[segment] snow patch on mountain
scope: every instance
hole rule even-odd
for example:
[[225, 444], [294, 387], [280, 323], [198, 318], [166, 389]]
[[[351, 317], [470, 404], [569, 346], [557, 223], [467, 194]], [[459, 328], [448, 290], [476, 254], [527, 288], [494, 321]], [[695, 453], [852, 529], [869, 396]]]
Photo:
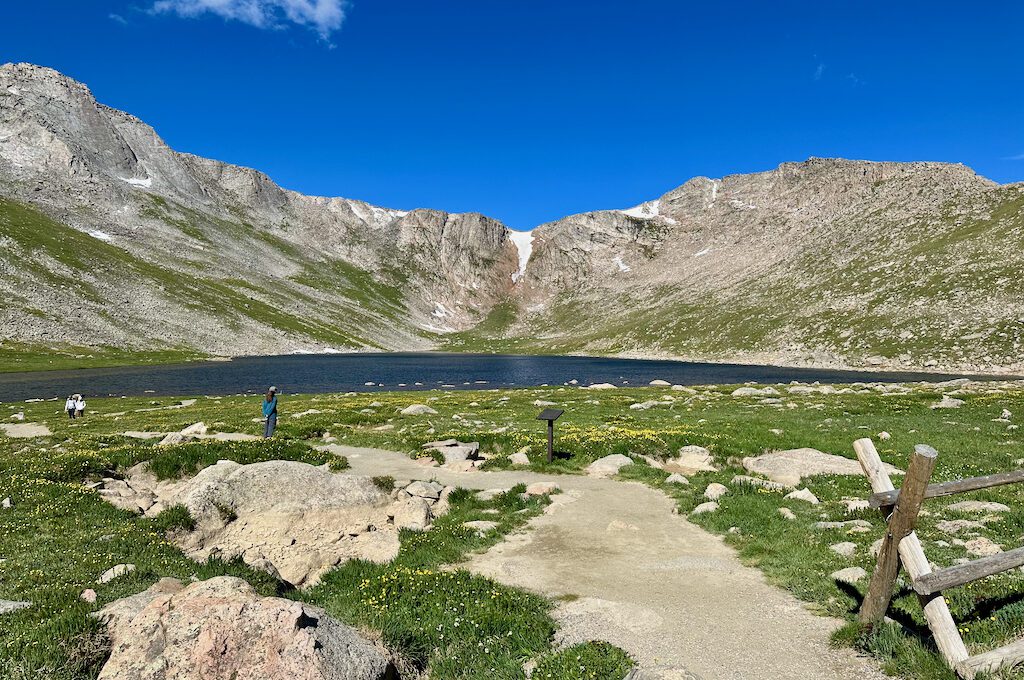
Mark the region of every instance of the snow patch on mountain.
[[512, 276], [513, 284], [522, 279], [525, 274], [527, 265], [532, 253], [534, 238], [532, 231], [509, 231], [509, 238], [515, 245], [518, 252], [519, 268]]
[[152, 188], [152, 178], [126, 178], [122, 177], [120, 179], [130, 185], [142, 188]]
[[676, 220], [660, 214], [660, 200], [655, 200], [646, 202], [628, 209], [616, 211], [629, 216], [644, 219], [653, 219], [658, 217], [671, 224], [676, 224]]

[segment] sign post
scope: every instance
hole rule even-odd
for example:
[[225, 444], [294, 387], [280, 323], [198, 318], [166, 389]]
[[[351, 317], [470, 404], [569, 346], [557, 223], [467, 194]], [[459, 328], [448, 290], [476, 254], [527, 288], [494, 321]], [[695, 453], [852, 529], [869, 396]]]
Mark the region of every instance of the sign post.
[[535, 419], [547, 421], [547, 460], [550, 464], [553, 459], [553, 433], [554, 423], [564, 412], [564, 410], [554, 409], [544, 409]]

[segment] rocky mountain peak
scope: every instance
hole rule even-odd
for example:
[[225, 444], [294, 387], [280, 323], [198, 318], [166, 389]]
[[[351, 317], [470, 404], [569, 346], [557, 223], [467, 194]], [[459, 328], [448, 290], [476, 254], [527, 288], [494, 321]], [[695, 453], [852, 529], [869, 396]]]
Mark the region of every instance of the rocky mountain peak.
[[91, 345], [130, 349], [189, 348], [205, 353], [247, 354], [330, 349], [416, 349], [446, 343], [452, 332], [497, 334], [515, 347], [795, 363], [914, 366], [930, 361], [945, 368], [1016, 367], [1024, 340], [1024, 292], [1014, 288], [1024, 247], [1024, 192], [989, 181], [961, 164], [876, 162], [815, 157], [758, 173], [692, 178], [678, 187], [634, 206], [572, 215], [518, 235], [484, 214], [383, 208], [355, 199], [306, 196], [279, 186], [264, 172], [174, 151], [145, 122], [97, 103], [87, 87], [55, 71], [27, 64], [0, 65], [0, 295], [9, 303], [0, 310], [0, 337], [30, 346]]

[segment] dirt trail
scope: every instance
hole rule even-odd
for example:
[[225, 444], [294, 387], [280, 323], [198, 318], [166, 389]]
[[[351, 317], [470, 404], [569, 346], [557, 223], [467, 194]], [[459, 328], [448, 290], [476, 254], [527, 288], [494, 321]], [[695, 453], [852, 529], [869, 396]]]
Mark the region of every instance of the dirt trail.
[[521, 482], [556, 481], [563, 490], [546, 513], [532, 520], [528, 532], [513, 535], [484, 554], [473, 557], [467, 568], [509, 585], [526, 588], [554, 598], [569, 596], [577, 598], [560, 605], [555, 613], [565, 643], [601, 638], [627, 650], [649, 674], [643, 678], [707, 680], [770, 678], [868, 680], [886, 677], [874, 663], [846, 649], [831, 649], [827, 638], [839, 621], [815, 615], [791, 595], [766, 583], [759, 570], [743, 566], [722, 540], [672, 513], [673, 503], [666, 495], [639, 483], [527, 472], [458, 473], [419, 465], [402, 454], [378, 450], [336, 446], [331, 449], [348, 457], [355, 474], [391, 475], [398, 479], [435, 479], [445, 484], [477, 489], [507, 488]]

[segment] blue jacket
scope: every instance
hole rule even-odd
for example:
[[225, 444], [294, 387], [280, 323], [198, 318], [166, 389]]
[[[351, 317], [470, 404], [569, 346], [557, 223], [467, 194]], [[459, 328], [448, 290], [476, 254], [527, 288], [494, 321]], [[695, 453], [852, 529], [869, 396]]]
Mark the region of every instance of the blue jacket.
[[262, 408], [263, 416], [268, 417], [272, 415], [276, 415], [277, 411], [277, 398], [276, 396], [269, 402], [264, 399]]

